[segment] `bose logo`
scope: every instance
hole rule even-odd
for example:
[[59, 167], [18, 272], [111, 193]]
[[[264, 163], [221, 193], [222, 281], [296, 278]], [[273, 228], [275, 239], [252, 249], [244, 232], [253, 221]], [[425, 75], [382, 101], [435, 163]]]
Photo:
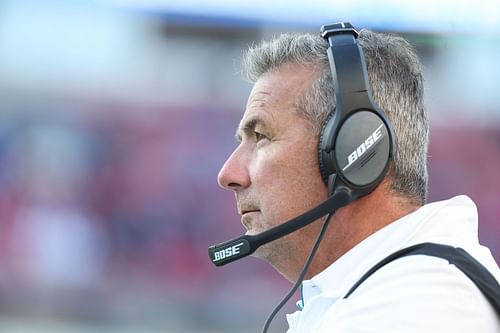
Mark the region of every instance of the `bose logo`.
[[347, 169], [357, 160], [371, 147], [382, 137], [382, 134], [380, 130], [382, 128], [383, 124], [382, 124], [360, 145], [348, 156], [348, 164], [341, 170], [344, 171]]
[[225, 249], [223, 249], [214, 253], [214, 257], [213, 261], [216, 262], [221, 260], [235, 255], [240, 253], [240, 250], [241, 246], [245, 243], [241, 242], [237, 244]]

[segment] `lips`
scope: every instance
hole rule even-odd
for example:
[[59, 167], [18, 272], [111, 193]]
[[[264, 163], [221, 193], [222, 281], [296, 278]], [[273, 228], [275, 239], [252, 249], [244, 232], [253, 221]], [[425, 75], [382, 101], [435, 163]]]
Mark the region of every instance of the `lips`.
[[240, 200], [244, 198], [237, 198], [237, 206], [239, 215], [241, 215], [241, 222], [247, 231], [251, 230], [254, 222], [255, 218], [258, 218], [258, 214], [255, 214], [260, 212], [260, 209], [258, 205], [253, 203], [249, 200]]
[[254, 204], [237, 204], [238, 213], [242, 216], [248, 213], [259, 211], [259, 209], [258, 207], [253, 205]]
[[254, 210], [242, 210], [240, 214], [241, 215], [243, 216], [244, 215], [248, 213], [257, 212], [260, 210], [252, 209]]
[[252, 229], [252, 225], [254, 220], [257, 216], [253, 213], [257, 213], [260, 211], [258, 210], [244, 210], [242, 211], [241, 212], [241, 222], [244, 227], [249, 231]]

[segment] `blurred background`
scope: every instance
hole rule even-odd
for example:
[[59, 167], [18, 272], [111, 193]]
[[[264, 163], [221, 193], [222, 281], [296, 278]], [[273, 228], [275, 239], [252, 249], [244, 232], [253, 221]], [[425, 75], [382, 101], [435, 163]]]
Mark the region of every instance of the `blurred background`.
[[[240, 55], [247, 46], [283, 31], [317, 32], [322, 24], [349, 20], [356, 26], [401, 34], [415, 45], [425, 66], [427, 102], [432, 124], [429, 162], [431, 202], [466, 193], [478, 203], [481, 242], [491, 248], [496, 260], [500, 261], [500, 34], [500, 6], [498, 1], [326, 1], [214, 1], [124, 0], [108, 1], [0, 0], [0, 332], [259, 332], [267, 314], [291, 286], [266, 264], [252, 257], [217, 270], [208, 260], [207, 246], [243, 233], [232, 194], [217, 188], [216, 177], [219, 169], [236, 144], [232, 138], [251, 87], [240, 78]], [[276, 332], [287, 327], [282, 313], [273, 325]], [[285, 311], [294, 311], [292, 303]]]

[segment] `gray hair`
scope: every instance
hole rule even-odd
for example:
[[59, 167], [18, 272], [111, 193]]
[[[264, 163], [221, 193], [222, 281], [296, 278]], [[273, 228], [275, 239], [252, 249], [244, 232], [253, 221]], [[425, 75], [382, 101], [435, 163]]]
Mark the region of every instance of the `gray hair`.
[[[428, 117], [424, 108], [422, 67], [413, 47], [403, 38], [388, 34], [376, 33], [365, 29], [360, 31], [358, 40], [364, 52], [372, 95], [378, 105], [385, 112], [392, 123], [396, 134], [396, 155], [388, 176], [392, 191], [407, 198], [413, 203], [424, 204], [426, 200], [428, 176], [427, 171]], [[334, 88], [327, 56], [328, 43], [320, 37], [308, 34], [283, 34], [274, 39], [249, 48], [243, 58], [243, 68], [249, 82], [256, 82], [263, 74], [276, 70], [284, 64], [293, 63], [310, 67], [319, 73], [310, 89], [296, 99], [295, 106], [299, 113], [306, 119], [310, 121], [315, 132], [318, 136], [328, 115], [335, 108]]]

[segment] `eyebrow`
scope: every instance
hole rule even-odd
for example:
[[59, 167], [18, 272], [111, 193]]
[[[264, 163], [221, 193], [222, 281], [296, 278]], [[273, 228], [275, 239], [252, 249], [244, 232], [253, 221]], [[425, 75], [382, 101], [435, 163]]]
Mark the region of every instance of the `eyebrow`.
[[257, 125], [266, 126], [265, 122], [263, 118], [257, 115], [255, 115], [244, 121], [243, 125], [240, 125], [235, 134], [235, 139], [239, 142], [243, 141], [242, 140], [242, 132], [247, 133], [254, 131]]

